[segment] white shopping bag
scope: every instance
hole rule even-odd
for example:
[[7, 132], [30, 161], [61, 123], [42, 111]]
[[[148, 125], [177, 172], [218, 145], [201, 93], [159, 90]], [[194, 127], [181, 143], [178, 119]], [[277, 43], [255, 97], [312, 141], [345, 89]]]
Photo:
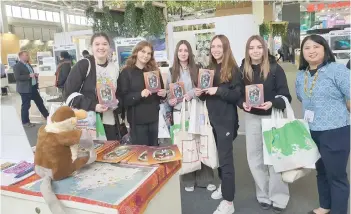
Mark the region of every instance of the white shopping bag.
[[219, 164], [217, 149], [212, 127], [210, 124], [206, 105], [207, 104], [203, 105], [204, 111], [204, 117], [200, 125], [201, 129], [199, 144], [200, 159], [202, 163], [214, 169], [218, 168]]
[[305, 168], [300, 168], [302, 169], [297, 169], [286, 171], [281, 173], [282, 175], [282, 180], [287, 183], [292, 183], [300, 178], [305, 176], [311, 172], [311, 169]]
[[178, 146], [179, 149], [182, 154], [182, 167], [180, 171], [181, 175], [196, 171], [200, 169], [201, 169], [201, 164], [196, 138], [193, 134], [189, 134], [185, 129], [185, 111], [186, 113], [185, 104], [185, 100], [184, 98], [182, 105], [181, 112], [181, 116], [180, 120], [181, 128], [179, 131], [174, 133], [174, 144]]
[[159, 119], [159, 125], [158, 134], [158, 138], [170, 138], [170, 135], [168, 127], [165, 121], [165, 111], [164, 104], [160, 104]]
[[262, 131], [264, 159], [264, 165], [273, 165], [275, 172], [283, 172], [303, 168], [309, 168], [314, 169], [316, 161], [318, 161], [320, 157], [318, 149], [311, 137], [309, 131], [308, 123], [303, 120], [299, 120], [295, 119], [294, 113], [290, 104], [287, 98], [279, 95], [275, 97], [280, 97], [284, 99], [286, 106], [287, 119], [283, 117], [283, 113], [279, 110], [272, 108], [272, 115], [270, 119], [262, 119]]
[[188, 132], [192, 134], [201, 134], [201, 122], [203, 122], [204, 116], [204, 111], [205, 105], [204, 107], [204, 102], [198, 99], [195, 98], [191, 100], [191, 103], [189, 111], [189, 125]]

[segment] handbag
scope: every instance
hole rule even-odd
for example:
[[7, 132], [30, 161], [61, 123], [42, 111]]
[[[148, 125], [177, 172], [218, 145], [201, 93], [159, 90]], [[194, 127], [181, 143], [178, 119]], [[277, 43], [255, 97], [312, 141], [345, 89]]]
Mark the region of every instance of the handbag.
[[180, 123], [181, 123], [181, 127], [179, 131], [175, 133], [174, 134], [174, 142], [178, 147], [182, 155], [182, 166], [180, 170], [181, 175], [196, 171], [201, 169], [201, 163], [198, 148], [196, 137], [192, 134], [189, 134], [187, 130], [185, 128], [185, 100], [184, 98], [182, 105]]

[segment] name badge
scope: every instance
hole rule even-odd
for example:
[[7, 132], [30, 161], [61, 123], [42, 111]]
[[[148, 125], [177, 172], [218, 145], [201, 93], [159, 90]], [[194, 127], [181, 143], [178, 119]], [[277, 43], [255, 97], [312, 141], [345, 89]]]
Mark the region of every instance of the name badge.
[[314, 119], [314, 112], [309, 110], [306, 110], [304, 116], [304, 120], [310, 123], [312, 123]]

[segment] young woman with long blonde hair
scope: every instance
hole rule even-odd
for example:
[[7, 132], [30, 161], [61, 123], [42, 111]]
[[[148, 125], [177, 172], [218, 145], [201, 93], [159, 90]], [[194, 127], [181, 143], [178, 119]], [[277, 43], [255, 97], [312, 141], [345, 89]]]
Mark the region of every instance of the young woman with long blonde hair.
[[218, 173], [222, 183], [216, 191], [212, 193], [211, 197], [214, 199], [223, 199], [214, 214], [231, 214], [235, 211], [233, 203], [235, 192], [235, 178], [233, 158], [233, 141], [237, 135], [238, 126], [237, 103], [241, 97], [242, 89], [240, 78], [240, 72], [232, 52], [228, 38], [223, 35], [216, 35], [212, 40], [210, 45], [211, 65], [215, 71], [213, 87], [203, 90], [196, 88], [194, 93], [202, 100], [206, 100], [206, 104], [208, 111], [210, 122], [213, 128], [213, 131], [217, 147], [219, 163]]
[[258, 107], [251, 107], [244, 99], [244, 93], [239, 106], [245, 110], [245, 126], [247, 154], [248, 163], [256, 185], [256, 196], [261, 208], [266, 210], [272, 207], [275, 213], [281, 213], [287, 206], [289, 199], [289, 193], [288, 184], [282, 181], [281, 174], [275, 172], [272, 166], [264, 165], [263, 158], [263, 145], [261, 119], [266, 118], [270, 118], [272, 108], [285, 109], [285, 101], [281, 98], [275, 98], [276, 95], [282, 95], [286, 97], [291, 101], [291, 97], [287, 83], [286, 75], [280, 65], [277, 64], [273, 56], [269, 55], [268, 49], [266, 44], [262, 37], [255, 35], [249, 38], [246, 45], [245, 57], [240, 68], [243, 74], [242, 81], [244, 85], [259, 84], [263, 84], [264, 98], [264, 103]]
[[[134, 48], [131, 56], [127, 59], [126, 64], [121, 73], [120, 76], [118, 85], [119, 87], [118, 91], [124, 106], [127, 110], [127, 119], [131, 129], [132, 143], [137, 145], [158, 146], [158, 134], [159, 106], [161, 99], [166, 99], [166, 91], [163, 83], [162, 76], [154, 58], [154, 51], [152, 45], [146, 41], [141, 41]], [[157, 93], [151, 93], [151, 91], [146, 88], [144, 80], [144, 72], [148, 72], [153, 71], [158, 72], [160, 80], [161, 88]]]

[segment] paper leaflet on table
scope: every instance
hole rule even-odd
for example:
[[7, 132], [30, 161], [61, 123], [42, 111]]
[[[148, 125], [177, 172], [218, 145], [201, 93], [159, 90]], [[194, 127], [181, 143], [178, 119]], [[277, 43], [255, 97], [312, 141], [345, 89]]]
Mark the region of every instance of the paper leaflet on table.
[[25, 161], [17, 161], [5, 159], [1, 159], [0, 161], [1, 165], [1, 185], [4, 186], [8, 186], [17, 183], [34, 174], [34, 163], [29, 162]]
[[97, 155], [97, 157], [96, 161], [98, 162], [117, 163], [118, 163], [128, 158], [132, 155], [138, 150], [139, 146], [131, 145], [116, 145], [116, 144], [105, 148], [100, 152]]

